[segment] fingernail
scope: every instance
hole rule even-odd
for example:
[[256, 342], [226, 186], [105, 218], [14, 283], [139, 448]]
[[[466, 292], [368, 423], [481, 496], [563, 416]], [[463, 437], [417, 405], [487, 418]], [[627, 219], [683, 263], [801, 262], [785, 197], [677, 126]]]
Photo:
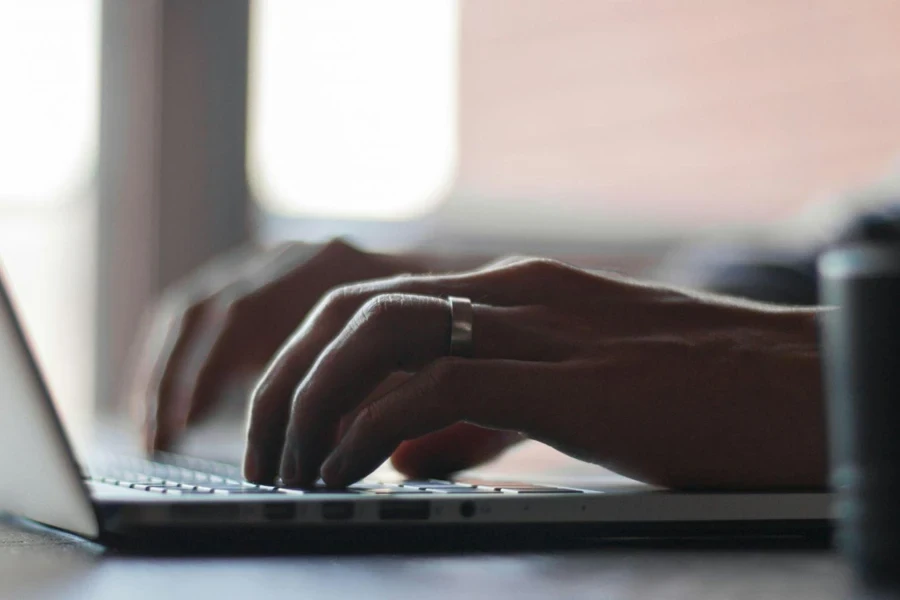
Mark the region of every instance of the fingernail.
[[288, 447], [283, 455], [280, 472], [280, 477], [288, 484], [295, 483], [298, 475], [300, 458], [298, 449], [295, 444], [289, 443]]
[[347, 458], [345, 453], [336, 450], [325, 461], [321, 468], [321, 474], [324, 481], [328, 484], [341, 484], [346, 468]]

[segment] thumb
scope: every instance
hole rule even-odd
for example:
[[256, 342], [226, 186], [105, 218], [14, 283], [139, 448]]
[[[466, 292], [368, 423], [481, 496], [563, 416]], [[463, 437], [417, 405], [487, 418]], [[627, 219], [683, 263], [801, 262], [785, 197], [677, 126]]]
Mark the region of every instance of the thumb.
[[399, 471], [408, 477], [419, 478], [440, 477], [485, 463], [499, 456], [508, 448], [524, 439], [518, 432], [488, 429], [465, 423], [458, 423], [416, 439], [403, 442], [395, 451], [391, 458], [392, 465]]

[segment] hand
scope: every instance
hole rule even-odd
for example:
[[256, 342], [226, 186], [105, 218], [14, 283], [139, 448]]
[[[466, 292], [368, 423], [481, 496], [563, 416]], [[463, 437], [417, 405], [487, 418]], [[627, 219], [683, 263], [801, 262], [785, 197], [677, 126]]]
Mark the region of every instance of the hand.
[[[227, 389], [256, 377], [282, 344], [320, 298], [336, 285], [422, 269], [414, 261], [365, 253], [339, 240], [320, 247], [293, 243], [267, 251], [242, 250], [217, 260], [180, 284], [168, 290], [144, 327], [131, 368], [130, 395], [142, 427], [147, 451], [171, 449], [185, 428], [213, 410]], [[410, 476], [453, 472], [490, 460], [520, 438], [463, 424], [401, 446], [393, 460], [398, 469]], [[396, 377], [382, 389], [388, 389], [398, 381]]]
[[[521, 260], [458, 275], [396, 277], [337, 288], [318, 304], [269, 365], [252, 397], [244, 473], [252, 481], [270, 482], [279, 476], [289, 485], [309, 486], [320, 474], [330, 486], [343, 486], [363, 477], [408, 441], [466, 423], [538, 439], [567, 453], [648, 482], [679, 487], [816, 486], [824, 481], [824, 445], [814, 313], [727, 303], [613, 276], [596, 275], [547, 260]], [[466, 296], [474, 300], [474, 358], [448, 358], [450, 326], [447, 295]], [[386, 378], [401, 371], [412, 375], [391, 390], [373, 394]]]
[[400, 273], [404, 266], [383, 256], [364, 253], [340, 241], [319, 247], [296, 243], [264, 251], [242, 250], [212, 263], [182, 283], [168, 290], [144, 327], [145, 333], [137, 338], [142, 343], [133, 362], [130, 395], [143, 423], [145, 444], [149, 450], [170, 448], [186, 426], [203, 416], [221, 399], [226, 389], [258, 375], [271, 357], [321, 296], [336, 285]]

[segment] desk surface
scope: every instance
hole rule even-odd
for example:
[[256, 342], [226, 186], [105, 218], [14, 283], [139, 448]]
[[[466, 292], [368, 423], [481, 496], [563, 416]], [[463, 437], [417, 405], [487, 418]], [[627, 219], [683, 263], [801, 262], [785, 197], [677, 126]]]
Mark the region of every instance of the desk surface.
[[347, 556], [203, 557], [146, 557], [105, 554], [95, 546], [74, 538], [23, 527], [12, 521], [0, 521], [0, 599], [158, 599], [170, 591], [201, 598], [427, 598], [492, 598], [717, 599], [826, 599], [848, 597], [849, 572], [832, 552], [809, 550], [690, 550], [617, 547], [552, 553]]

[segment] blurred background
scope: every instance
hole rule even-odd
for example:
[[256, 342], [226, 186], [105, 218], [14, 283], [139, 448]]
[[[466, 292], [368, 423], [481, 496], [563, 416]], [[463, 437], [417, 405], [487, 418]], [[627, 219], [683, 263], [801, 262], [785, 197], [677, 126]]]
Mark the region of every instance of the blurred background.
[[339, 235], [370, 249], [487, 254], [542, 254], [649, 275], [672, 253], [706, 240], [807, 243], [870, 196], [847, 194], [882, 178], [900, 152], [900, 3], [895, 0], [645, 0], [250, 0], [0, 0], [0, 257], [60, 408], [70, 422], [86, 417], [91, 406], [115, 407], [123, 360], [141, 314], [161, 289], [217, 254], [249, 241], [324, 240]]

